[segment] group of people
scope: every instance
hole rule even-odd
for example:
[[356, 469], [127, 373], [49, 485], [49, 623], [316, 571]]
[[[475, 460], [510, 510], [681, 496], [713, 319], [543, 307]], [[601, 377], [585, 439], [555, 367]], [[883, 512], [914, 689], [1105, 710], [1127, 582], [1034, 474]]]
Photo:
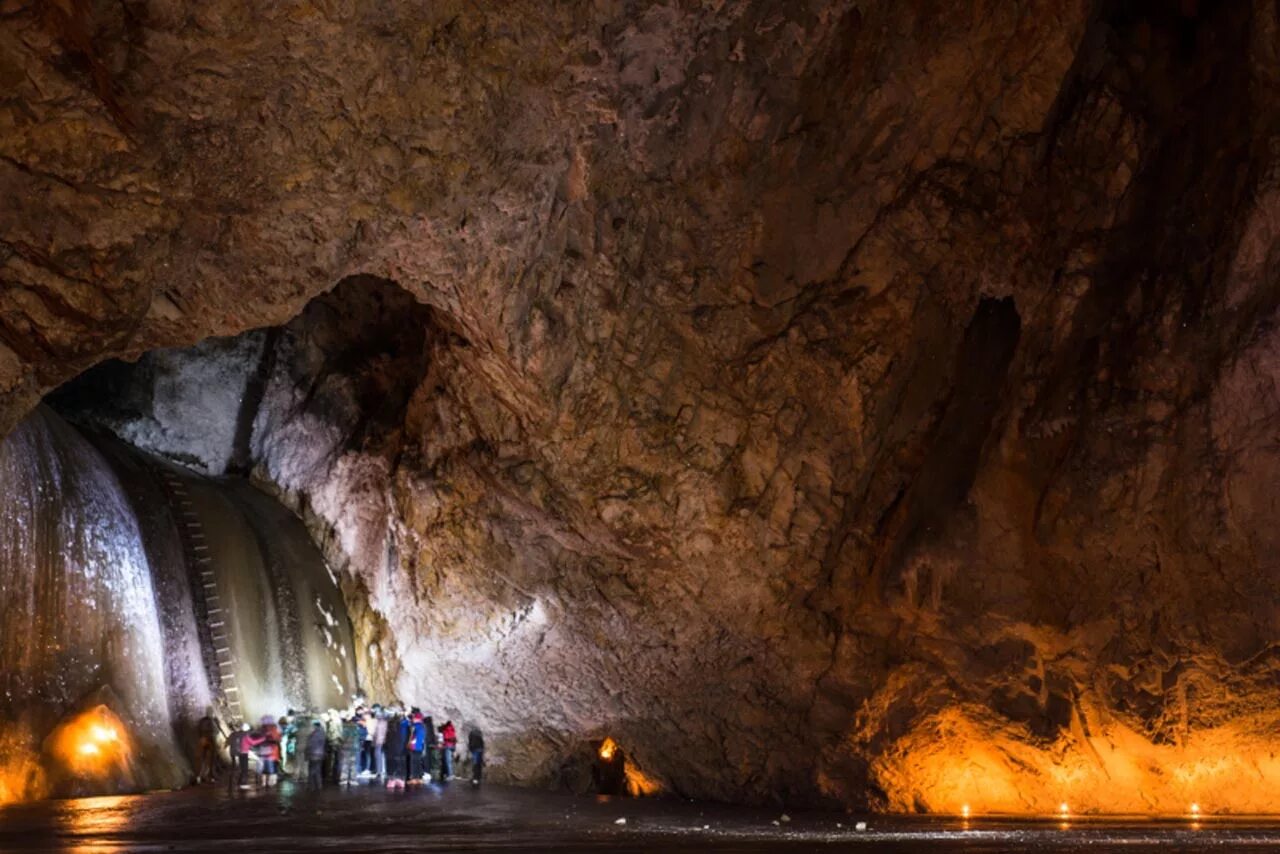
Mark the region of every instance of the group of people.
[[[406, 710], [377, 705], [358, 706], [344, 714], [332, 709], [320, 715], [297, 714], [291, 710], [285, 718], [263, 717], [256, 728], [245, 722], [225, 737], [231, 765], [228, 775], [228, 788], [250, 789], [250, 759], [256, 759], [258, 780], [263, 787], [274, 787], [284, 773], [299, 781], [305, 774], [308, 788], [318, 789], [327, 784], [378, 783], [392, 789], [453, 780], [459, 736], [451, 720], [438, 726], [416, 707]], [[197, 782], [213, 781], [218, 763], [220, 726], [211, 708], [198, 724]], [[483, 734], [477, 727], [468, 731], [467, 746], [472, 786], [481, 785], [485, 750]]]

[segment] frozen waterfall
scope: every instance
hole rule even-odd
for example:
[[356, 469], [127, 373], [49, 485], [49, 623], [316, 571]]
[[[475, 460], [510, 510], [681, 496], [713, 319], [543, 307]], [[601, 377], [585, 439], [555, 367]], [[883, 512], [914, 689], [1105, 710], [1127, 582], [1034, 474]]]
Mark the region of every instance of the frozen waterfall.
[[[301, 522], [282, 506], [242, 481], [207, 479], [145, 456], [111, 438], [85, 435], [42, 406], [0, 443], [0, 803], [60, 791], [110, 791], [178, 785], [189, 778], [194, 721], [212, 704], [229, 720], [348, 705], [356, 689], [351, 630], [339, 588]], [[75, 715], [105, 704], [126, 729], [131, 752], [128, 764], [98, 778], [64, 766], [45, 738]]]

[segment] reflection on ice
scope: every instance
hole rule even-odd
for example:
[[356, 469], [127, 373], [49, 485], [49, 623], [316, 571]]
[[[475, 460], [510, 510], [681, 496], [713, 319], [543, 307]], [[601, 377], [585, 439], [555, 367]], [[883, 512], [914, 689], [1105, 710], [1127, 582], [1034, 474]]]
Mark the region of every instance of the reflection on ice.
[[586, 798], [532, 790], [428, 786], [414, 794], [393, 794], [378, 786], [310, 793], [288, 785], [277, 793], [227, 796], [222, 790], [195, 790], [149, 797], [44, 803], [0, 812], [0, 850], [31, 847], [30, 840], [53, 840], [37, 850], [172, 850], [221, 852], [253, 839], [278, 852], [357, 851], [411, 852], [498, 849], [515, 851], [706, 852], [894, 851], [898, 852], [1148, 850], [1209, 851], [1231, 846], [1274, 847], [1280, 844], [1280, 824], [1217, 821], [1197, 832], [1187, 821], [1080, 821], [1063, 831], [1057, 823], [974, 819], [970, 821], [845, 815], [841, 813], [796, 811], [790, 822], [777, 827], [778, 810], [739, 808], [664, 799]]

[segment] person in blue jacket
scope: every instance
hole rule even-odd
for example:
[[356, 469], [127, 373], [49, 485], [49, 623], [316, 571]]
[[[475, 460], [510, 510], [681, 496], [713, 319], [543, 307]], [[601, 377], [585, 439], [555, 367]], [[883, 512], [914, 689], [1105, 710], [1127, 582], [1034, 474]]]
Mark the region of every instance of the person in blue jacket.
[[420, 711], [413, 713], [408, 747], [410, 762], [410, 772], [409, 785], [420, 785], [423, 781], [423, 770], [422, 761], [426, 745], [427, 735], [423, 717]]

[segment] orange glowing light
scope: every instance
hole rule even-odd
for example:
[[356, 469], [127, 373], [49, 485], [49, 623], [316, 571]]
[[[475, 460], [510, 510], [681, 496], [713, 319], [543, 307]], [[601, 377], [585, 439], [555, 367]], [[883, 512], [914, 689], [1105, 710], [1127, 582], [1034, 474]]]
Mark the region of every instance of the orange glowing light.
[[47, 741], [50, 752], [62, 768], [76, 776], [93, 778], [111, 776], [127, 765], [131, 749], [121, 721], [106, 705], [99, 705], [66, 721], [56, 728]]
[[[1175, 740], [1158, 740], [1106, 705], [1082, 695], [1071, 722], [1048, 743], [1032, 737], [1027, 729], [975, 704], [950, 704], [923, 716], [874, 758], [870, 773], [885, 796], [888, 811], [904, 813], [923, 812], [959, 817], [963, 803], [971, 806], [971, 816], [1019, 816], [1074, 820], [1080, 816], [1145, 815], [1197, 821], [1234, 815], [1279, 815], [1280, 807], [1280, 711], [1269, 709], [1223, 716], [1215, 725], [1192, 727]], [[905, 675], [875, 702], [886, 709], [918, 683]], [[845, 779], [832, 775], [820, 778], [824, 790], [837, 797], [851, 797]]]
[[1192, 803], [1190, 806], [1190, 811], [1191, 815], [1196, 816], [1200, 815], [1200, 807], [1198, 803]]
[[1065, 802], [1059, 803], [1058, 811], [1060, 815], [1065, 816], [1069, 814], [1069, 805]]
[[611, 761], [618, 747], [617, 743], [610, 737], [606, 737], [599, 747], [598, 755], [602, 761]]
[[971, 814], [971, 810], [970, 805], [966, 803], [962, 806], [961, 811], [962, 816], [967, 819]]
[[660, 793], [662, 788], [658, 782], [644, 773], [628, 759], [624, 767], [627, 790], [632, 797], [643, 797], [652, 796]]
[[37, 756], [30, 750], [24, 733], [14, 727], [0, 730], [0, 805], [42, 798], [49, 794], [44, 770], [40, 765]]

